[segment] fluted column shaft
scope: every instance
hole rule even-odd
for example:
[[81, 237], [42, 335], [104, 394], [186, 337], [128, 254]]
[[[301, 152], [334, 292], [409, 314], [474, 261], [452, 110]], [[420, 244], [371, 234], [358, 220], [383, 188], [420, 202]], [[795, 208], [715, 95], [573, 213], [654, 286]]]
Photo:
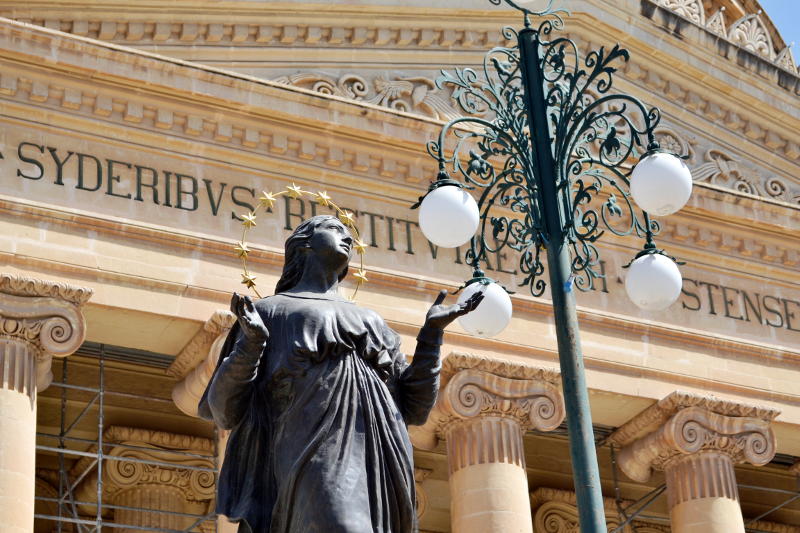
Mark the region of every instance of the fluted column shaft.
[[410, 434], [415, 447], [432, 450], [442, 438], [447, 442], [451, 504], [451, 521], [453, 533], [531, 533], [532, 525], [522, 437], [526, 430], [550, 431], [558, 426], [564, 418], [563, 399], [559, 387], [560, 375], [551, 370], [464, 354], [450, 354], [443, 362], [442, 378], [443, 386], [434, 410], [424, 426], [410, 428]]
[[36, 393], [48, 386], [52, 378], [50, 366], [53, 355], [63, 357], [74, 352], [83, 341], [85, 333], [84, 320], [79, 308], [91, 295], [91, 290], [10, 275], [0, 274], [0, 529], [9, 533], [28, 533], [33, 531], [35, 467]]
[[729, 456], [718, 452], [711, 451], [696, 454], [674, 461], [665, 468], [667, 491], [672, 531], [676, 533], [744, 533], [743, 519], [739, 503], [738, 494], [733, 462]]
[[36, 363], [35, 354], [25, 342], [5, 339], [0, 339], [0, 521], [3, 530], [12, 533], [30, 532], [33, 526], [35, 471], [35, 429], [36, 421], [35, 388]]
[[507, 418], [488, 416], [453, 423], [446, 433], [451, 495], [451, 522], [454, 533], [476, 533], [493, 532], [524, 533], [532, 531], [532, 525], [520, 422]]

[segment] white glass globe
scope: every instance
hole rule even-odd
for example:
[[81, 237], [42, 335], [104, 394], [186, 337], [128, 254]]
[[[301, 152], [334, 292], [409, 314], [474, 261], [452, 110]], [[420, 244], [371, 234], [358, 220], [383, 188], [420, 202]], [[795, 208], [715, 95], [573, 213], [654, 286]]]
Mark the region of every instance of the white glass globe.
[[626, 291], [631, 301], [641, 309], [653, 311], [664, 310], [675, 302], [681, 293], [682, 285], [682, 276], [675, 262], [661, 254], [649, 254], [638, 258], [630, 265], [625, 282]]
[[512, 304], [508, 294], [497, 282], [486, 285], [479, 283], [473, 283], [464, 289], [458, 299], [458, 303], [464, 303], [474, 292], [484, 291], [484, 297], [478, 307], [471, 312], [458, 318], [460, 325], [470, 334], [481, 337], [492, 337], [498, 334], [509, 324], [512, 314]]
[[638, 206], [650, 214], [661, 216], [669, 215], [678, 211], [685, 205], [691, 195], [692, 187], [692, 178], [691, 173], [683, 160], [671, 154], [657, 152], [642, 159], [633, 169], [630, 184], [630, 192]]
[[477, 204], [471, 195], [462, 188], [452, 185], [444, 185], [430, 192], [424, 199], [419, 209], [419, 225], [426, 238], [432, 243], [445, 248], [454, 248], [462, 245], [469, 241], [476, 231], [479, 223], [479, 212]]

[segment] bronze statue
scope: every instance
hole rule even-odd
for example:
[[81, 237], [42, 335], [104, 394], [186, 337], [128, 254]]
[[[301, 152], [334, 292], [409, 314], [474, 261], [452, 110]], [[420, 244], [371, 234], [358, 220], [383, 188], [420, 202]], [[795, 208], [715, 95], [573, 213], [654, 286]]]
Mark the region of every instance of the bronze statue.
[[424, 423], [437, 397], [440, 366], [439, 353], [444, 328], [457, 317], [475, 309], [483, 297], [480, 292], [462, 305], [442, 305], [447, 291], [441, 292], [427, 314], [411, 364], [399, 350], [400, 338], [376, 312], [355, 305], [338, 294], [338, 285], [347, 273], [353, 241], [348, 229], [334, 216], [320, 215], [302, 222], [285, 243], [285, 264], [274, 295], [256, 301], [234, 294], [230, 307], [239, 319], [226, 340], [216, 369], [199, 407], [202, 416], [231, 431], [218, 484], [217, 512], [239, 522], [240, 533], [407, 533], [417, 531], [412, 450], [406, 425]]

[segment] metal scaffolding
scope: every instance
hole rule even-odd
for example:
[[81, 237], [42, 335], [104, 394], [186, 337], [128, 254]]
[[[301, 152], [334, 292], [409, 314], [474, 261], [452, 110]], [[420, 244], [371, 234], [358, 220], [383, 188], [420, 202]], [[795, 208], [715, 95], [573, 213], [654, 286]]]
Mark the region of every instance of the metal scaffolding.
[[[195, 514], [113, 504], [103, 499], [103, 470], [109, 461], [122, 461], [162, 467], [217, 473], [217, 453], [206, 455], [179, 450], [146, 448], [138, 446], [104, 441], [107, 401], [112, 398], [161, 404], [173, 406], [173, 399], [136, 394], [109, 388], [106, 382], [106, 362], [111, 361], [131, 363], [151, 368], [167, 369], [172, 360], [170, 356], [91, 343], [86, 343], [76, 355], [97, 360], [96, 382], [90, 386], [72, 382], [74, 376], [67, 358], [54, 361], [54, 370], [60, 370], [60, 378], [50, 386], [59, 390], [58, 433], [37, 431], [36, 451], [56, 461], [57, 479], [50, 480], [58, 487], [56, 496], [36, 495], [35, 500], [56, 509], [51, 513], [35, 512], [36, 527], [44, 523], [53, 524], [51, 531], [59, 533], [91, 533], [111, 530], [216, 533], [217, 522], [215, 513]], [[637, 532], [637, 525], [644, 522], [669, 524], [668, 518], [645, 513], [653, 504], [663, 498], [666, 488], [663, 483], [632, 502], [622, 498], [615, 447], [605, 442], [615, 428], [595, 425], [594, 431], [598, 450], [609, 447], [617, 514], [619, 525], [610, 533]], [[184, 517], [192, 523], [184, 529], [169, 529], [116, 522], [114, 512], [119, 510]], [[769, 533], [756, 528], [757, 522], [800, 499], [800, 483], [794, 491], [740, 483], [738, 488], [784, 495], [785, 499], [757, 516], [745, 520], [746, 532], [751, 533]], [[193, 459], [204, 459], [213, 462], [214, 468], [129, 457], [118, 457], [107, 452], [111, 448], [145, 451], [156, 455], [161, 453]], [[96, 476], [96, 502], [76, 499], [76, 490], [89, 476]], [[96, 438], [87, 438], [74, 435], [80, 423], [94, 427], [96, 421]], [[773, 466], [786, 467], [797, 461], [795, 457], [779, 455], [773, 459]], [[563, 425], [549, 433], [530, 432], [547, 437], [565, 437], [567, 428]], [[75, 459], [88, 458], [88, 463], [78, 472], [71, 469]], [[67, 405], [81, 401], [80, 413], [70, 417]]]
[[[213, 455], [203, 455], [179, 450], [146, 448], [127, 444], [104, 442], [106, 400], [113, 397], [151, 402], [169, 402], [173, 400], [112, 390], [106, 387], [106, 359], [131, 361], [127, 353], [112, 353], [109, 358], [105, 346], [87, 343], [78, 353], [98, 360], [96, 385], [92, 386], [70, 383], [69, 358], [60, 359], [60, 380], [52, 382], [51, 387], [60, 388], [60, 417], [58, 433], [37, 432], [36, 453], [55, 456], [57, 463], [57, 497], [36, 494], [35, 500], [56, 508], [54, 513], [36, 512], [34, 516], [37, 526], [43, 523], [53, 523], [52, 531], [59, 533], [91, 533], [112, 530], [216, 533], [216, 516], [213, 512], [202, 515], [140, 507], [117, 505], [103, 500], [103, 470], [108, 461], [119, 461], [186, 470], [205, 471], [217, 476], [216, 449]], [[135, 511], [140, 513], [178, 516], [193, 520], [187, 528], [178, 530], [120, 523], [113, 519], [116, 510]], [[160, 461], [110, 455], [107, 449], [111, 448], [146, 451], [157, 457], [160, 453], [189, 458], [210, 460], [214, 464], [214, 468]], [[76, 499], [76, 489], [90, 476], [96, 477], [96, 501], [83, 501]], [[137, 351], [138, 359], [149, 366], [164, 367], [170, 359], [158, 354]], [[97, 437], [93, 439], [77, 437], [73, 434], [80, 423], [91, 423], [92, 416], [96, 418]], [[77, 416], [68, 420], [68, 400], [85, 399], [85, 404]], [[89, 463], [79, 472], [71, 471], [70, 467], [74, 459], [89, 458]], [[115, 349], [119, 352], [127, 352], [131, 350]], [[94, 511], [87, 515], [87, 509]]]

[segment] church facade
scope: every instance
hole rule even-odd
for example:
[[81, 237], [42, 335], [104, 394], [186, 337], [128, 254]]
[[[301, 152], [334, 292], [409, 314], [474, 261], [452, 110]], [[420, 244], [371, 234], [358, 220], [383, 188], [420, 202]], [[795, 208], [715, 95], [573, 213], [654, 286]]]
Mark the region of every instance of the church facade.
[[[357, 303], [375, 310], [402, 336], [404, 353], [413, 353], [414, 337], [439, 289], [456, 290], [471, 274], [463, 248], [441, 249], [423, 238], [413, 206], [438, 171], [426, 148], [445, 122], [461, 114], [449, 91], [434, 83], [441, 70], [480, 66], [489, 48], [508, 45], [501, 28], [523, 24], [518, 12], [483, 0], [240, 1], [2, 0], [0, 12], [0, 530], [12, 532], [92, 531], [97, 526], [127, 531], [235, 531], [235, 526], [214, 513], [215, 476], [223, 457], [226, 434], [197, 416], [197, 406], [234, 318], [227, 307], [232, 292], [247, 292], [240, 258], [244, 216], [255, 210], [264, 195], [298, 187], [310, 194], [280, 196], [246, 232], [247, 269], [261, 295], [271, 294], [283, 263], [283, 241], [301, 220], [328, 210], [320, 192], [352, 214], [366, 249]], [[577, 296], [586, 372], [609, 532], [800, 532], [800, 104], [800, 73], [790, 48], [756, 0], [565, 0], [564, 31], [582, 53], [619, 43], [631, 53], [615, 75], [615, 88], [663, 111], [656, 136], [662, 147], [687, 156], [695, 186], [687, 207], [661, 221], [657, 242], [682, 261], [683, 291], [677, 303], [660, 313], [637, 310], [624, 293], [625, 268], [642, 243], [608, 234], [598, 241], [604, 277]], [[440, 398], [426, 425], [412, 427], [419, 522], [422, 532], [568, 532], [578, 527], [551, 301], [517, 287], [524, 278], [514, 253], [488, 257], [485, 272], [514, 290], [512, 323], [494, 339], [476, 338], [454, 324], [445, 335]], [[343, 285], [350, 294], [357, 262]]]

